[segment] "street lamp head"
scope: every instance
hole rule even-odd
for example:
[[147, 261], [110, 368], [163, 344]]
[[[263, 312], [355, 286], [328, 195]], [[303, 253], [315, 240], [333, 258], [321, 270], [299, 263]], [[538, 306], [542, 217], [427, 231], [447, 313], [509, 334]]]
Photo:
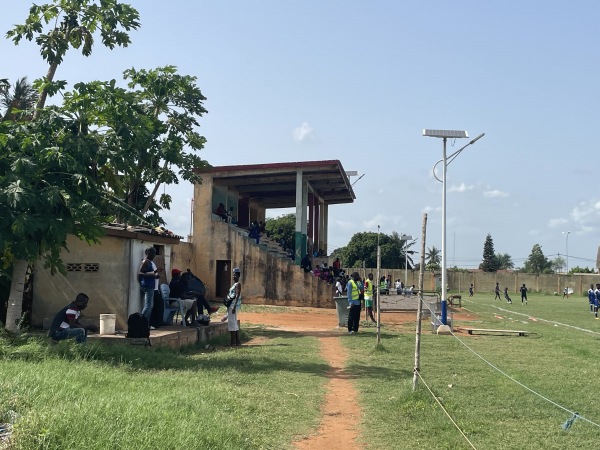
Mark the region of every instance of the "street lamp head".
[[459, 138], [468, 138], [468, 132], [460, 130], [441, 130], [423, 129], [423, 136], [429, 137], [446, 138], [454, 139]]

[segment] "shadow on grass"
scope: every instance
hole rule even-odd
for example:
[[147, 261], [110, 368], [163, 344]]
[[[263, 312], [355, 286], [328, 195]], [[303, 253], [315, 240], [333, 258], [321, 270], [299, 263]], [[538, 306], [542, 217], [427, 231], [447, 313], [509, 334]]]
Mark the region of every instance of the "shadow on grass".
[[[260, 329], [241, 330], [243, 344], [253, 339], [259, 340], [257, 344], [245, 344], [240, 347], [227, 347], [229, 336], [224, 335], [214, 340], [197, 345], [191, 345], [178, 350], [166, 347], [146, 347], [118, 344], [108, 345], [97, 343], [90, 343], [79, 345], [72, 341], [63, 341], [58, 345], [50, 346], [44, 335], [30, 336], [10, 342], [0, 338], [0, 361], [5, 360], [38, 361], [42, 359], [53, 359], [65, 361], [87, 361], [100, 363], [123, 370], [146, 371], [164, 370], [185, 371], [219, 371], [228, 370], [248, 374], [266, 374], [274, 372], [295, 372], [315, 374], [332, 378], [350, 379], [366, 376], [376, 379], [402, 375], [407, 371], [391, 369], [374, 364], [354, 364], [350, 366], [351, 370], [334, 368], [325, 362], [308, 361], [302, 348], [303, 344], [293, 340], [302, 340], [307, 336], [320, 338], [327, 337], [339, 337], [343, 339], [374, 339], [374, 333], [348, 335], [339, 330], [298, 332], [258, 328]], [[379, 347], [376, 352], [388, 352], [384, 347]], [[387, 336], [382, 332], [382, 340]]]

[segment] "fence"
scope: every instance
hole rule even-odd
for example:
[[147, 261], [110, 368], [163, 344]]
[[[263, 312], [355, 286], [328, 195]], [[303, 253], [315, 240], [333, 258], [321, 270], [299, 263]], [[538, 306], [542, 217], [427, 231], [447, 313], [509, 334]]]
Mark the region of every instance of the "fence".
[[[472, 282], [476, 293], [493, 292], [497, 281], [500, 285], [502, 290], [507, 286], [510, 293], [517, 293], [524, 283], [530, 292], [535, 292], [549, 294], [561, 294], [565, 287], [571, 288], [576, 295], [582, 295], [586, 294], [590, 284], [600, 283], [600, 274], [576, 274], [572, 275], [556, 274], [535, 274], [510, 271], [486, 272], [469, 272], [448, 270], [447, 275], [448, 290], [461, 292], [467, 291]], [[390, 276], [393, 281], [400, 279], [407, 285], [418, 285], [419, 271], [410, 270], [406, 272], [406, 278], [404, 269], [380, 269], [380, 276]], [[424, 290], [435, 290], [440, 288], [441, 280], [441, 273], [424, 272]], [[359, 272], [363, 277], [372, 272], [376, 277], [377, 270], [373, 268], [348, 268], [345, 273]]]

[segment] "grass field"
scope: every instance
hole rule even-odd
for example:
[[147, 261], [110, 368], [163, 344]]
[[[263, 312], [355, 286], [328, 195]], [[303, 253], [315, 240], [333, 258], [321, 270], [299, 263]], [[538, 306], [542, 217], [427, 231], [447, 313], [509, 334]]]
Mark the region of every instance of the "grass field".
[[[416, 392], [412, 392], [412, 373], [415, 345], [414, 324], [406, 324], [401, 333], [384, 332], [380, 349], [374, 349], [372, 330], [356, 336], [344, 336], [345, 344], [351, 348], [352, 359], [348, 369], [358, 375], [358, 385], [366, 418], [363, 428], [363, 439], [373, 448], [427, 448], [444, 449], [473, 448], [435, 402], [433, 395], [438, 398], [476, 449], [594, 449], [599, 447], [600, 404], [597, 399], [600, 391], [599, 368], [600, 320], [594, 320], [585, 297], [573, 297], [564, 300], [560, 297], [537, 295], [529, 295], [529, 304], [523, 305], [513, 296], [513, 305], [493, 300], [493, 294], [463, 299], [463, 311], [472, 316], [457, 322], [457, 326], [527, 330], [536, 334], [527, 337], [509, 336], [470, 336], [465, 333], [457, 333], [458, 338], [424, 334], [421, 347], [421, 374], [433, 394], [420, 381]], [[572, 415], [569, 411], [577, 412], [592, 424], [579, 417], [567, 432], [561, 427]]]
[[[39, 333], [12, 341], [0, 332], [0, 422], [15, 422], [11, 449], [267, 449], [291, 449], [293, 440], [314, 430], [319, 422], [328, 365], [319, 356], [318, 339], [293, 333], [246, 327], [244, 338], [259, 337], [262, 342], [239, 349], [205, 353], [193, 346], [177, 352], [170, 349], [91, 345], [79, 346], [65, 342], [51, 348]], [[493, 299], [493, 293], [463, 299], [463, 309], [455, 324], [459, 327], [522, 329], [535, 333], [529, 336], [471, 336], [459, 331], [457, 337], [432, 335], [427, 321], [423, 323], [421, 354], [421, 375], [431, 391], [420, 380], [414, 393], [412, 389], [415, 343], [415, 322], [396, 327], [385, 325], [386, 315], [382, 313], [382, 345], [375, 347], [375, 328], [362, 328], [358, 335], [341, 334], [342, 343], [351, 351], [346, 369], [353, 375], [363, 413], [359, 439], [371, 449], [597, 449], [600, 429], [600, 357], [600, 320], [594, 320], [585, 297], [559, 297], [530, 294], [528, 305], [522, 305], [515, 294], [512, 306]], [[581, 414], [567, 432], [562, 427], [574, 412]], [[457, 424], [456, 428], [444, 413], [433, 396], [440, 401]]]

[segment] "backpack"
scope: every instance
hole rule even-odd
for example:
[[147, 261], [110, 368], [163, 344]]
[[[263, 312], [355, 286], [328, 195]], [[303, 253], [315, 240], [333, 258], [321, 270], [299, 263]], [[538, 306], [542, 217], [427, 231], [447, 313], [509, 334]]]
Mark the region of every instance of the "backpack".
[[186, 287], [185, 292], [196, 292], [200, 295], [206, 295], [206, 288], [203, 282], [188, 269], [181, 277], [183, 283]]
[[196, 320], [197, 322], [204, 326], [208, 326], [210, 323], [210, 317], [211, 316], [202, 314], [203, 315], [199, 315]]
[[151, 345], [150, 338], [150, 329], [148, 320], [145, 316], [140, 313], [134, 313], [129, 316], [127, 321], [128, 329], [126, 334], [126, 338], [145, 338], [148, 340], [148, 344]]

